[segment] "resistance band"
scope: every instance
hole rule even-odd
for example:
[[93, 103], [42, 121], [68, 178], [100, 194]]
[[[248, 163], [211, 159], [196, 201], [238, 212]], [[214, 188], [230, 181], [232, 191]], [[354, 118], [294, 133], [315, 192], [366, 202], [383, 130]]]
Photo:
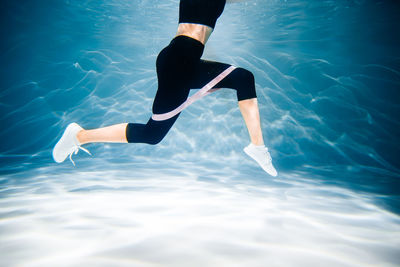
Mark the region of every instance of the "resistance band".
[[189, 98], [179, 106], [173, 110], [169, 112], [161, 114], [154, 114], [152, 115], [152, 119], [156, 121], [161, 121], [166, 120], [173, 117], [192, 104], [196, 101], [209, 94], [215, 91], [221, 89], [219, 88], [214, 88], [213, 90], [213, 87], [230, 74], [237, 67], [233, 66], [230, 66], [207, 84], [199, 90], [199, 91]]

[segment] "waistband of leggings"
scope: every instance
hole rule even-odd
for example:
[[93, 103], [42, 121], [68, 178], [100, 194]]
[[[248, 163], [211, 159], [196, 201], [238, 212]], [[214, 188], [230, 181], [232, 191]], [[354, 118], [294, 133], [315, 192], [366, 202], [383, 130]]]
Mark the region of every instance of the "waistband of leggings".
[[178, 35], [171, 41], [170, 45], [174, 45], [182, 47], [189, 47], [201, 50], [202, 51], [204, 50], [204, 46], [200, 41], [195, 39], [188, 36], [182, 35]]

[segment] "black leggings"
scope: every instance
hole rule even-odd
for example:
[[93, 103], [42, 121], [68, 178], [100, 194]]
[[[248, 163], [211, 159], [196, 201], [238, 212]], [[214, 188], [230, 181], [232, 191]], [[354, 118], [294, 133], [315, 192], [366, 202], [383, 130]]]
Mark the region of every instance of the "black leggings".
[[[200, 59], [204, 49], [204, 45], [200, 42], [187, 36], [176, 36], [171, 43], [160, 52], [157, 58], [156, 64], [158, 80], [158, 89], [153, 104], [153, 114], [161, 114], [169, 112], [181, 105], [188, 98], [190, 89], [198, 89], [202, 87], [230, 66], [230, 65], [222, 63], [203, 60]], [[163, 121], [156, 121], [150, 118], [147, 124], [129, 123], [126, 129], [126, 136], [129, 143], [138, 143], [157, 144], [164, 138], [180, 114], [178, 114], [171, 118]], [[237, 68], [215, 86], [215, 88], [230, 88], [236, 90], [238, 101], [247, 99], [256, 98], [254, 77], [252, 73], [242, 68]]]

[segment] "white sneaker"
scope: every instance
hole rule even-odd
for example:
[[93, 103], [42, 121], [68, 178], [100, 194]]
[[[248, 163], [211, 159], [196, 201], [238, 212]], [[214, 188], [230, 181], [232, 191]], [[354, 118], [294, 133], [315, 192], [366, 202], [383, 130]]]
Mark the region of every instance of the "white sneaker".
[[58, 163], [63, 162], [68, 156], [75, 167], [75, 163], [72, 159], [72, 154], [77, 154], [80, 148], [81, 149], [90, 155], [92, 154], [86, 149], [82, 147], [77, 138], [77, 133], [84, 129], [76, 123], [70, 123], [67, 127], [61, 138], [57, 143], [54, 148], [52, 154], [54, 160]]
[[273, 165], [272, 166], [272, 161], [269, 151], [268, 153], [268, 148], [264, 146], [257, 146], [251, 143], [249, 145], [243, 149], [245, 153], [257, 162], [262, 168], [265, 171], [270, 175], [275, 177], [277, 176], [277, 172]]

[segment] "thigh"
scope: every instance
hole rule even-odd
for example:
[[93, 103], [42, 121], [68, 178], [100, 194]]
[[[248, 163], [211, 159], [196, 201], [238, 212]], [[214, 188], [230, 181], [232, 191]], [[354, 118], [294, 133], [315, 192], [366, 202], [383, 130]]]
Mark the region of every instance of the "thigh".
[[153, 114], [162, 114], [173, 110], [180, 105], [187, 99], [190, 90], [189, 81], [190, 77], [197, 62], [193, 62], [189, 60], [170, 47], [168, 47], [161, 51], [157, 59], [157, 66], [158, 88], [153, 104]]
[[158, 71], [158, 87], [156, 95], [153, 102], [153, 109], [152, 107], [153, 114], [161, 114], [169, 112], [173, 110], [182, 104], [187, 98], [189, 94], [190, 88], [187, 81], [188, 75], [184, 73], [179, 71], [178, 67], [172, 64], [170, 67], [173, 71], [169, 70], [163, 71]]
[[[236, 68], [224, 78], [213, 87], [216, 88], [226, 88], [235, 89], [236, 91], [238, 101], [255, 98], [257, 97], [255, 87], [254, 75], [249, 71], [245, 69], [239, 67]], [[201, 88], [215, 78], [224, 71], [232, 65], [228, 64], [210, 61], [200, 60], [193, 74], [192, 79], [190, 83], [190, 88], [193, 89]]]
[[172, 83], [167, 86], [169, 87], [164, 88], [160, 85], [159, 88], [154, 99], [152, 108], [153, 114], [163, 114], [171, 111], [180, 106], [184, 102], [185, 102], [188, 97], [190, 89], [189, 86], [183, 86], [179, 84]]
[[[232, 65], [224, 63], [217, 62], [205, 60], [200, 60], [198, 64], [197, 64], [190, 81], [190, 89], [196, 89], [201, 88], [212, 80], [229, 67]], [[215, 88], [235, 88], [231, 73], [215, 86]]]

